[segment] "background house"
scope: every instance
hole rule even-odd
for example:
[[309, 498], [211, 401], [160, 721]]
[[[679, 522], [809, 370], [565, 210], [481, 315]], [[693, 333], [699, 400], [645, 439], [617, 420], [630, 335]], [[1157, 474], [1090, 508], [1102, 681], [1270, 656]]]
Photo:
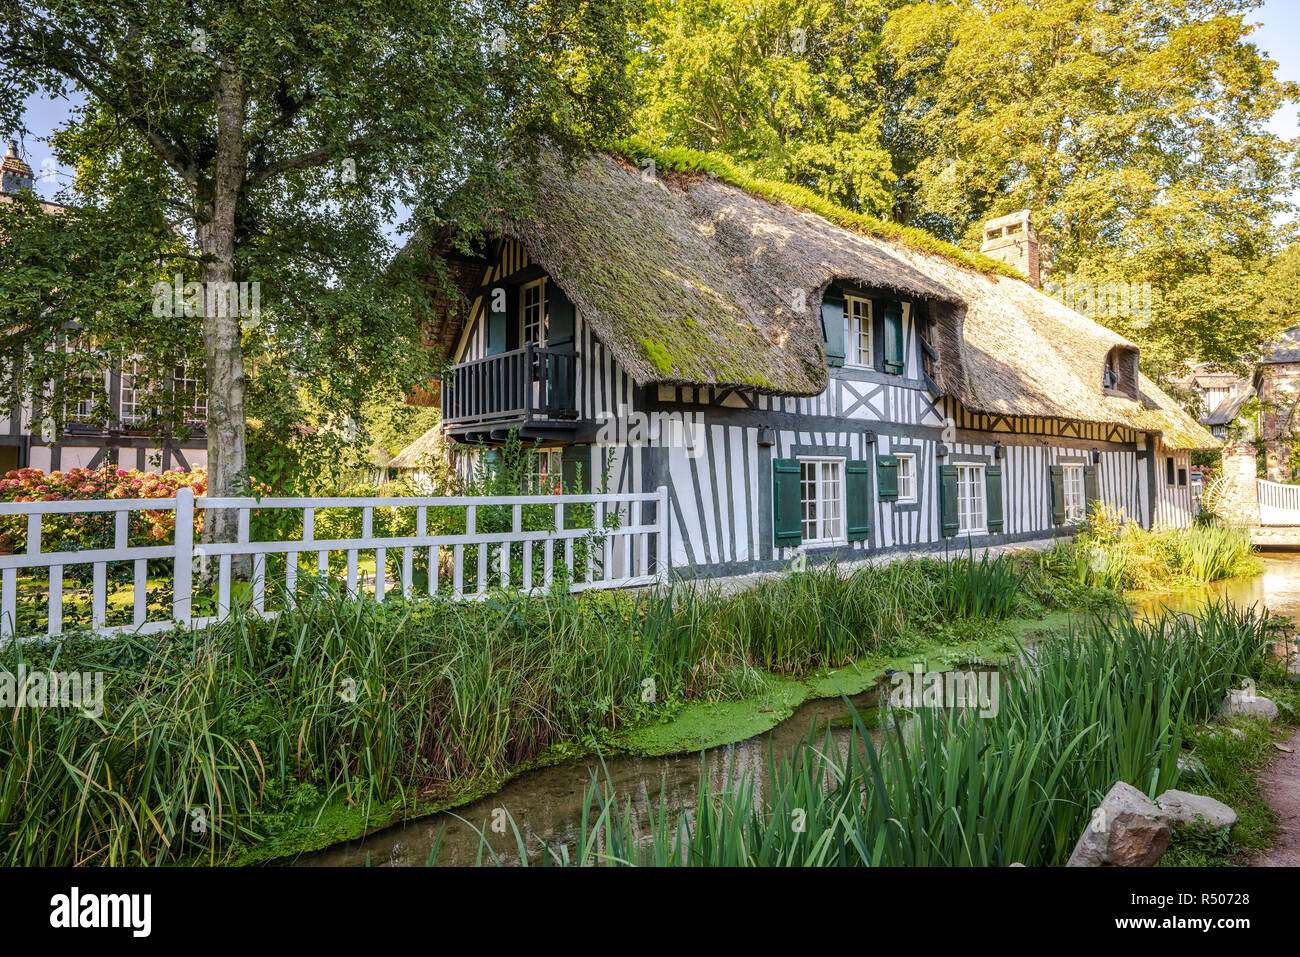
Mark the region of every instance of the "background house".
[[1221, 441], [1231, 438], [1243, 438], [1249, 441], [1255, 438], [1258, 428], [1253, 416], [1243, 414], [1249, 402], [1257, 394], [1251, 378], [1203, 363], [1193, 366], [1186, 377], [1175, 384], [1196, 396], [1199, 404], [1198, 421]]
[[1266, 348], [1254, 378], [1254, 387], [1260, 401], [1260, 433], [1265, 449], [1267, 478], [1273, 481], [1291, 481], [1297, 476], [1291, 462], [1300, 427], [1297, 407], [1300, 403], [1300, 327], [1292, 327]]
[[[96, 355], [91, 365], [94, 371], [83, 375], [72, 390], [73, 396], [56, 415], [39, 409], [39, 397], [17, 391], [0, 406], [0, 475], [14, 468], [31, 467], [49, 471], [111, 464], [126, 468], [159, 469], [200, 467], [206, 465], [206, 396], [202, 381], [202, 359], [179, 361], [167, 376], [166, 388], [176, 393], [186, 421], [185, 435], [177, 435], [152, 423], [151, 409], [146, 406], [139, 368], [133, 359]], [[11, 139], [0, 166], [0, 203], [21, 190], [33, 189], [33, 172], [18, 154], [17, 143]], [[67, 349], [94, 348], [77, 340], [74, 323], [69, 323]], [[54, 216], [63, 208], [59, 204], [44, 202], [43, 207]]]

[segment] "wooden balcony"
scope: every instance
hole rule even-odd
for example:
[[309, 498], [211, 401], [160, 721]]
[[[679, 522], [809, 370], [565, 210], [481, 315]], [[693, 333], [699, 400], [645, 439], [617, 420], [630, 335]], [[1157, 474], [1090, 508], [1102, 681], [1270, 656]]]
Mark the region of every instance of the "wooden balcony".
[[576, 400], [576, 352], [564, 349], [552, 349], [530, 344], [521, 349], [474, 360], [451, 367], [443, 376], [441, 386], [442, 425], [448, 434], [466, 441], [501, 439], [511, 430], [517, 430], [522, 438], [564, 438], [574, 436], [580, 423]]

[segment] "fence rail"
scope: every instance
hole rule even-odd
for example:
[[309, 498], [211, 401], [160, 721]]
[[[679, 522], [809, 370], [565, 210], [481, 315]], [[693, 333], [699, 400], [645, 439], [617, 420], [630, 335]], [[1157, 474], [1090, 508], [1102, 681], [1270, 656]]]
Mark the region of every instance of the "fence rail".
[[1257, 485], [1261, 524], [1279, 526], [1300, 526], [1300, 485], [1290, 485], [1259, 479]]
[[[652, 492], [494, 497], [196, 498], [188, 487], [167, 499], [0, 503], [0, 521], [25, 518], [25, 550], [0, 556], [0, 637], [57, 637], [65, 631], [65, 570], [90, 566], [90, 628], [103, 635], [125, 632], [148, 634], [181, 626], [200, 628], [229, 616], [238, 591], [252, 612], [269, 616], [268, 591], [282, 589], [285, 606], [295, 600], [303, 577], [329, 578], [353, 597], [369, 596], [382, 603], [393, 586], [409, 599], [419, 590], [457, 601], [482, 599], [497, 588], [544, 595], [560, 580], [572, 591], [645, 585], [665, 580], [668, 572], [667, 487]], [[111, 547], [42, 550], [46, 516], [67, 516], [84, 521], [96, 515], [112, 519]], [[19, 612], [20, 575], [48, 577], [45, 627], [23, 630]], [[226, 543], [199, 543], [194, 536], [196, 513], [220, 509], [238, 511], [237, 541]], [[130, 544], [132, 514], [139, 512], [173, 512], [175, 532], [169, 544]], [[131, 568], [131, 582], [120, 593], [130, 601], [130, 623], [108, 624], [109, 569], [124, 564]], [[360, 512], [361, 536], [316, 537], [318, 513]], [[380, 508], [414, 512], [410, 533], [375, 534], [375, 515]], [[170, 581], [170, 617], [149, 618], [150, 562], [155, 564], [154, 580]], [[300, 536], [254, 540], [253, 521], [278, 512]], [[210, 610], [208, 614], [195, 614], [196, 574]], [[374, 575], [363, 574], [362, 557], [374, 555]], [[278, 579], [267, 566], [272, 558], [283, 559]], [[343, 556], [337, 579], [331, 572], [331, 556]], [[437, 517], [439, 530], [431, 530], [430, 515]], [[447, 519], [464, 530], [447, 531]], [[216, 570], [199, 574], [211, 562]]]

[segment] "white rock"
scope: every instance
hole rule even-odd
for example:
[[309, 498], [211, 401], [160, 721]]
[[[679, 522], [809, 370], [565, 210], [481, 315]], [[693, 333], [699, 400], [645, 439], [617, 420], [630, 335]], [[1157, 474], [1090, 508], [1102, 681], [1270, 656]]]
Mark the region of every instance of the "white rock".
[[1278, 706], [1270, 699], [1243, 689], [1234, 689], [1229, 691], [1219, 711], [1220, 716], [1241, 715], [1253, 717], [1261, 717], [1269, 721], [1275, 720], [1279, 714]]
[[1164, 792], [1156, 798], [1156, 803], [1168, 817], [1171, 823], [1198, 827], [1211, 830], [1217, 830], [1234, 826], [1238, 818], [1236, 812], [1230, 807], [1217, 800], [1207, 796], [1194, 794], [1176, 789], [1171, 789]]

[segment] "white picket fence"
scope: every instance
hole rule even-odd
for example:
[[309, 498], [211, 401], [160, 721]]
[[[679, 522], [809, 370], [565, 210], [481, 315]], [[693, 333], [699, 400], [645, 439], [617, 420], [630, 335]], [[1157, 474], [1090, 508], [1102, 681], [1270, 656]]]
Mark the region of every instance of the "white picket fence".
[[1257, 484], [1261, 524], [1267, 526], [1300, 526], [1300, 485], [1289, 485], [1260, 479]]
[[[652, 492], [494, 497], [310, 498], [195, 498], [191, 489], [181, 488], [174, 499], [149, 499], [0, 503], [0, 516], [26, 516], [26, 549], [20, 554], [0, 555], [0, 639], [60, 636], [64, 631], [65, 568], [91, 565], [91, 628], [103, 636], [122, 632], [148, 634], [182, 626], [200, 629], [231, 613], [235, 557], [250, 555], [251, 573], [243, 604], [259, 615], [277, 614], [267, 609], [267, 556], [285, 555], [283, 593], [291, 602], [298, 586], [300, 556], [316, 555], [315, 573], [327, 575], [331, 553], [346, 554], [345, 585], [349, 595], [383, 601], [390, 590], [387, 554], [400, 551], [400, 568], [392, 583], [408, 598], [414, 594], [415, 560], [420, 549], [428, 556], [426, 591], [455, 601], [483, 599], [496, 588], [544, 595], [560, 577], [572, 591], [629, 587], [663, 582], [668, 574], [667, 487]], [[114, 515], [113, 547], [65, 551], [41, 551], [43, 517], [106, 514]], [[18, 585], [20, 573], [48, 575], [47, 626], [34, 634], [20, 626]], [[155, 545], [128, 545], [131, 513], [145, 510], [175, 511], [174, 543]], [[254, 542], [249, 535], [253, 510], [291, 510], [301, 514], [301, 538]], [[195, 510], [229, 509], [238, 511], [237, 542], [203, 544], [193, 541]], [[133, 572], [131, 623], [108, 625], [109, 564], [130, 562]], [[361, 538], [317, 539], [315, 515], [319, 509], [353, 509], [361, 512]], [[148, 609], [149, 561], [163, 559], [170, 564], [171, 618], [150, 620]], [[388, 508], [415, 510], [415, 534], [379, 538], [373, 534], [375, 510]], [[215, 614], [199, 616], [193, 614], [196, 573], [203, 562], [216, 563]], [[462, 510], [465, 532], [428, 534], [430, 509]], [[511, 510], [510, 531], [478, 532], [479, 512], [486, 508]], [[553, 508], [553, 528], [535, 531], [523, 529], [525, 506]], [[358, 570], [360, 556], [373, 553], [377, 572], [368, 584]], [[575, 506], [588, 511], [586, 527], [566, 528]], [[510, 547], [518, 545], [522, 554], [517, 564]], [[647, 506], [653, 507], [653, 519], [646, 520]]]

